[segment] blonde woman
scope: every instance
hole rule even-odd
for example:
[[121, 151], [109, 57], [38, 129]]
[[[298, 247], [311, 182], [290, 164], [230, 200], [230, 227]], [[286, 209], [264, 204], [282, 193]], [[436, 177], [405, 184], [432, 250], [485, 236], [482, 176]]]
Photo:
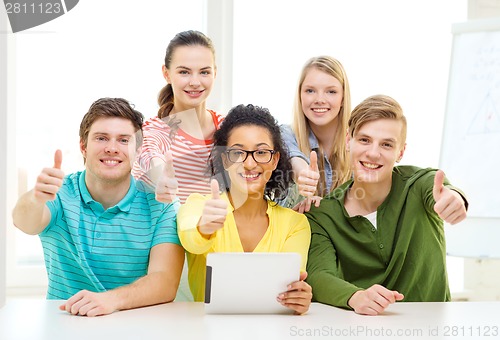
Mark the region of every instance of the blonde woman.
[[289, 126], [284, 124], [281, 128], [283, 136], [290, 153], [296, 186], [295, 194], [291, 194], [283, 204], [288, 207], [293, 207], [301, 212], [308, 211], [312, 202], [318, 205], [320, 199], [344, 182], [350, 177], [348, 158], [345, 146], [345, 136], [351, 108], [350, 90], [347, 75], [341, 63], [337, 60], [329, 56], [318, 56], [308, 60], [302, 69], [294, 102], [293, 123]]

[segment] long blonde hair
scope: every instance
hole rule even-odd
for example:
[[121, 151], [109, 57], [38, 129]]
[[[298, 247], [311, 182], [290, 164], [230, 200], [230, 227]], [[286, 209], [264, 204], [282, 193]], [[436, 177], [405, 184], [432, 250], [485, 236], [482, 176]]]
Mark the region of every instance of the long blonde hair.
[[[301, 94], [302, 85], [307, 74], [310, 69], [315, 68], [328, 74], [334, 77], [341, 83], [343, 90], [343, 96], [342, 105], [338, 115], [338, 128], [332, 135], [334, 143], [332, 152], [328, 159], [332, 167], [332, 182], [331, 191], [349, 179], [351, 174], [349, 165], [348, 156], [346, 149], [345, 140], [351, 109], [351, 104], [350, 89], [346, 73], [341, 63], [337, 60], [329, 56], [317, 56], [308, 60], [302, 69], [298, 84], [293, 107], [293, 116], [292, 129], [296, 137], [300, 149], [302, 153], [309, 155], [311, 148], [309, 141], [309, 135], [311, 130], [309, 122], [302, 109]], [[324, 153], [320, 145], [318, 152], [318, 165], [320, 172], [320, 177], [316, 194], [323, 197], [328, 194], [327, 190], [325, 174]]]

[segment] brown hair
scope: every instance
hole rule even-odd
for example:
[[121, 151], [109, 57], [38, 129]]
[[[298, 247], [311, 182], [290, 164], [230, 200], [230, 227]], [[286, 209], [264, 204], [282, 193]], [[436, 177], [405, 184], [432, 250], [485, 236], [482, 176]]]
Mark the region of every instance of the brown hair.
[[[193, 30], [189, 30], [178, 33], [170, 42], [167, 47], [164, 63], [165, 67], [169, 68], [174, 53], [177, 47], [188, 46], [202, 46], [210, 49], [215, 59], [215, 49], [211, 40], [201, 32]], [[171, 84], [168, 84], [162, 88], [158, 95], [158, 102], [159, 106], [158, 114], [158, 118], [163, 118], [168, 116], [174, 105], [174, 96]]]
[[402, 122], [401, 139], [401, 144], [404, 145], [406, 140], [407, 130], [407, 120], [399, 103], [391, 97], [384, 95], [373, 95], [364, 100], [354, 108], [348, 123], [348, 132], [351, 137], [365, 124], [369, 122], [381, 119], [393, 119]]
[[90, 107], [88, 111], [83, 118], [81, 122], [79, 132], [80, 140], [84, 146], [87, 146], [89, 132], [94, 122], [98, 119], [104, 117], [117, 117], [129, 120], [132, 124], [136, 133], [136, 147], [139, 148], [142, 144], [142, 126], [144, 119], [144, 117], [142, 113], [136, 110], [130, 105], [128, 101], [122, 98], [102, 98], [95, 101]]

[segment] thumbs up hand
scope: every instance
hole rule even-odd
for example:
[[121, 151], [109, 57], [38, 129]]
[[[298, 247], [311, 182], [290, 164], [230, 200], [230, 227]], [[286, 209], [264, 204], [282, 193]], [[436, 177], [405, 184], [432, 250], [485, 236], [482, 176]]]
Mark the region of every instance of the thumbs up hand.
[[310, 156], [310, 163], [308, 167], [299, 172], [299, 175], [297, 179], [299, 194], [306, 197], [312, 197], [316, 191], [318, 181], [320, 177], [317, 160], [317, 155], [315, 151], [311, 151]]
[[54, 166], [51, 168], [44, 168], [40, 174], [37, 178], [35, 185], [34, 192], [34, 196], [36, 200], [43, 203], [54, 200], [56, 197], [56, 195], [63, 183], [64, 173], [61, 169], [62, 159], [62, 154], [61, 150], [56, 150], [54, 157]]
[[198, 223], [198, 229], [201, 234], [208, 237], [223, 227], [227, 214], [227, 209], [228, 205], [227, 201], [220, 198], [219, 190], [219, 186], [217, 180], [213, 179], [211, 181], [211, 188], [212, 198], [206, 201], [201, 217]]
[[459, 193], [444, 186], [444, 180], [445, 176], [443, 170], [438, 170], [435, 176], [433, 188], [433, 195], [435, 202], [434, 209], [440, 218], [451, 224], [455, 224], [466, 218], [466, 210], [464, 200]]
[[157, 184], [155, 192], [155, 196], [157, 201], [165, 203], [170, 203], [175, 200], [176, 196], [178, 192], [178, 183], [175, 176], [175, 171], [173, 165], [173, 159], [172, 154], [168, 151], [165, 155], [166, 162], [163, 168], [163, 172]]

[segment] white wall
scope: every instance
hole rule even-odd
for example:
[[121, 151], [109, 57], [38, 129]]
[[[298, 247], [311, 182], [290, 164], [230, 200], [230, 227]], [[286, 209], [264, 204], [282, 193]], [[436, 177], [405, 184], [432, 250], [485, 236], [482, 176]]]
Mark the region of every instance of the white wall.
[[467, 13], [467, 0], [431, 0], [411, 1], [389, 0], [310, 0], [306, 4], [301, 0], [280, 1], [255, 0], [251, 1], [235, 1], [234, 30], [234, 87], [233, 100], [235, 104], [252, 102], [269, 108], [281, 122], [290, 122], [292, 102], [301, 67], [309, 57], [326, 53], [338, 59], [344, 65], [350, 82], [353, 107], [368, 96], [379, 93], [390, 95], [400, 102], [408, 119], [408, 144], [403, 163], [425, 166], [438, 166], [442, 127], [444, 117], [452, 39], [451, 28], [452, 23], [465, 21]]
[[[7, 220], [6, 203], [7, 194], [6, 190], [0, 190], [0, 309], [5, 303], [6, 266], [6, 225], [5, 221]], [[7, 100], [7, 82], [6, 77], [2, 76], [0, 80], [0, 154], [4, 155], [7, 154]], [[6, 35], [0, 33], [0, 74], [5, 75], [7, 72], [7, 55], [6, 51], [7, 43]], [[5, 188], [7, 183], [7, 166], [6, 159], [0, 156], [0, 188]], [[0, 31], [7, 30], [7, 24], [5, 15], [0, 15]]]

